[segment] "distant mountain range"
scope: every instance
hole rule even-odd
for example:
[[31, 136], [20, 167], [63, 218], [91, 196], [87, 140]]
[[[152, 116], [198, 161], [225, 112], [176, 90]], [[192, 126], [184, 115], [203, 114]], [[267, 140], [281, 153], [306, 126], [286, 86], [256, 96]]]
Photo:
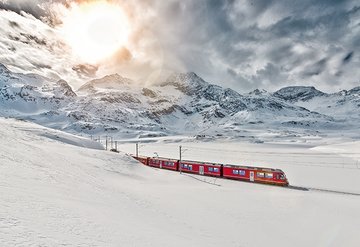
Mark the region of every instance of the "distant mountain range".
[[313, 87], [306, 87], [296, 86], [283, 88], [273, 93], [258, 89], [246, 94], [241, 94], [231, 89], [208, 83], [194, 73], [181, 73], [173, 74], [164, 81], [147, 87], [116, 74], [106, 76], [86, 83], [75, 92], [66, 81], [49, 79], [35, 74], [20, 74], [9, 71], [4, 65], [0, 65], [0, 115], [21, 118], [33, 121], [49, 127], [60, 129], [74, 133], [83, 133], [91, 135], [111, 134], [122, 138], [170, 135], [227, 136], [233, 137], [245, 135], [245, 130], [254, 129], [268, 130], [325, 132], [329, 130], [346, 130], [360, 127], [360, 87], [331, 94], [324, 93]]

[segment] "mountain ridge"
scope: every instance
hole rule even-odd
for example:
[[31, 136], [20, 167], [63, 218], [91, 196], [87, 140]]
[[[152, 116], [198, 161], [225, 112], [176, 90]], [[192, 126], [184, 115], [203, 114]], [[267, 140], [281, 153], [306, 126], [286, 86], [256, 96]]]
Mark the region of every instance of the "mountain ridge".
[[359, 110], [360, 102], [357, 86], [345, 96], [337, 96], [333, 94], [326, 94], [312, 87], [287, 87], [272, 93], [261, 90], [243, 95], [234, 90], [206, 82], [194, 72], [173, 74], [161, 83], [144, 87], [127, 78], [117, 74], [110, 75], [87, 82], [75, 92], [66, 81], [45, 79], [28, 74], [17, 74], [10, 71], [4, 66], [0, 66], [0, 104], [2, 108], [1, 115], [23, 117], [44, 125], [74, 133], [83, 133], [88, 134], [107, 133], [120, 136], [165, 135], [207, 133], [211, 135], [220, 135], [235, 136], [242, 132], [243, 128], [280, 129], [294, 128], [300, 131], [307, 130], [317, 130], [339, 128], [345, 128], [348, 124], [340, 113], [333, 114], [323, 109], [310, 107], [306, 104], [315, 100], [328, 100], [336, 110], [350, 105], [351, 111]]

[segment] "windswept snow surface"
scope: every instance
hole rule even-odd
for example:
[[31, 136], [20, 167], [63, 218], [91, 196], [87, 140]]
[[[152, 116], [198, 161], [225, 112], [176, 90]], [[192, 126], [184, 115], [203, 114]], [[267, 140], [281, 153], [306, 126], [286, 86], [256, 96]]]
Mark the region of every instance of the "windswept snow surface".
[[[192, 176], [143, 166], [125, 155], [98, 150], [99, 146], [79, 138], [44, 128], [34, 124], [15, 120], [0, 118], [0, 246], [237, 246], [351, 246], [359, 246], [360, 240], [357, 227], [360, 216], [360, 196], [297, 190], [203, 177]], [[336, 178], [345, 181], [347, 177]]]

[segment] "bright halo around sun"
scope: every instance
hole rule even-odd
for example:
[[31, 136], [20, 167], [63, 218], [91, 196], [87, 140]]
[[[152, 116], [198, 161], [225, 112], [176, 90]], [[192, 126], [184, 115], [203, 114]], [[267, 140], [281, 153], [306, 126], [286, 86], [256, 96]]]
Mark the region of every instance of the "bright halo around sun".
[[61, 30], [65, 40], [72, 49], [73, 53], [86, 63], [97, 63], [104, 59], [109, 57], [112, 55], [127, 43], [129, 34], [129, 23], [123, 9], [119, 5], [105, 1], [94, 1], [92, 2], [86, 2], [78, 4], [73, 4], [63, 18]]

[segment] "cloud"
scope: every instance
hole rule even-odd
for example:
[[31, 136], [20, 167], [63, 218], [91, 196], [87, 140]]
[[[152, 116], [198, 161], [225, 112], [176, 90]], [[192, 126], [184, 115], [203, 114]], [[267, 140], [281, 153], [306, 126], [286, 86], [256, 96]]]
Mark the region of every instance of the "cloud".
[[[97, 74], [119, 72], [127, 76], [146, 81], [159, 80], [160, 75], [172, 70], [183, 71], [194, 71], [206, 80], [243, 91], [248, 91], [258, 88], [273, 90], [289, 85], [314, 85], [320, 89], [330, 91], [358, 86], [360, 75], [360, 6], [357, 0], [276, 0], [196, 0], [136, 0], [132, 1], [112, 0], [125, 8], [132, 26], [131, 43], [112, 58], [98, 65]], [[46, 2], [68, 4], [73, 1], [15, 1], [2, 1], [0, 8], [11, 9], [18, 13], [25, 11], [42, 20], [54, 14], [45, 7]], [[12, 30], [17, 27], [13, 22]], [[32, 38], [30, 42], [37, 42]]]
[[69, 49], [66, 44], [62, 43], [55, 29], [31, 15], [24, 12], [19, 15], [12, 11], [0, 10], [0, 63], [4, 63], [10, 69], [16, 72], [27, 73], [35, 73], [56, 79], [61, 77], [76, 86], [80, 83], [80, 79], [77, 74], [72, 68], [76, 61], [70, 56]]
[[[246, 1], [226, 0], [222, 1], [208, 0], [200, 0], [196, 1], [184, 0], [180, 1], [176, 0], [163, 1], [157, 0], [149, 0], [142, 3], [135, 1], [134, 5], [142, 6], [138, 12], [134, 11], [134, 16], [140, 15], [146, 9], [153, 14], [142, 19], [139, 26], [154, 36], [140, 35], [139, 42], [147, 41], [156, 43], [161, 50], [164, 63], [163, 70], [178, 70], [195, 71], [207, 80], [242, 90], [250, 90], [260, 86], [270, 90], [292, 84], [313, 84], [324, 90], [334, 91], [340, 88], [348, 88], [358, 83], [359, 74], [354, 75], [354, 68], [359, 65], [359, 19], [359, 9], [356, 5], [357, 1], [312, 1], [308, 0], [286, 1], [253, 0]], [[351, 51], [352, 55], [348, 61], [346, 68], [342, 68], [343, 60]]]

